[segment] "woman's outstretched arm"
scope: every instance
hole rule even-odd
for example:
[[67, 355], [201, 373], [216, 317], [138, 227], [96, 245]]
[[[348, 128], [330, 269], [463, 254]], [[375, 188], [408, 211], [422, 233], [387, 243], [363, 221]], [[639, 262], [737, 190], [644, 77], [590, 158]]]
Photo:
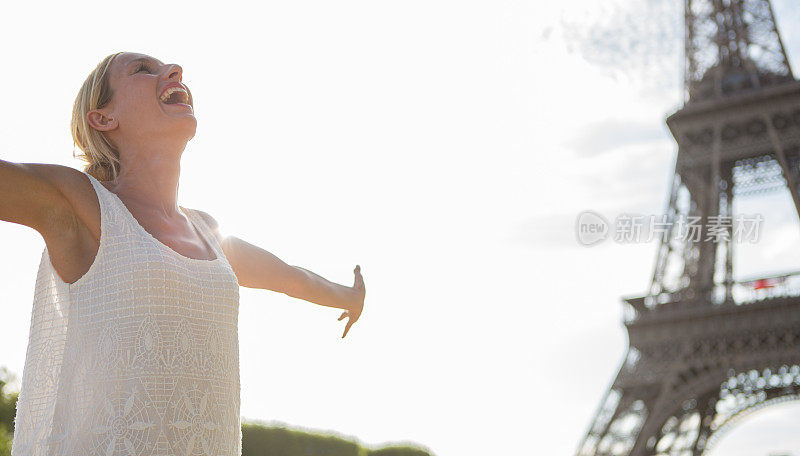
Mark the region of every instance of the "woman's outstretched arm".
[[349, 317], [343, 336], [345, 337], [351, 326], [360, 316], [363, 309], [365, 288], [359, 265], [354, 270], [354, 283], [352, 287], [344, 286], [331, 282], [316, 274], [301, 267], [288, 265], [276, 256], [269, 252], [234, 236], [222, 237], [217, 222], [209, 214], [198, 210], [211, 228], [221, 245], [228, 261], [236, 274], [239, 284], [245, 287], [271, 290], [320, 305], [345, 310], [338, 320]]
[[23, 225], [35, 229], [45, 237], [56, 229], [63, 227], [65, 221], [74, 217], [74, 212], [70, 203], [61, 188], [72, 178], [67, 174], [77, 171], [60, 165], [32, 163], [16, 163], [0, 160], [0, 220]]

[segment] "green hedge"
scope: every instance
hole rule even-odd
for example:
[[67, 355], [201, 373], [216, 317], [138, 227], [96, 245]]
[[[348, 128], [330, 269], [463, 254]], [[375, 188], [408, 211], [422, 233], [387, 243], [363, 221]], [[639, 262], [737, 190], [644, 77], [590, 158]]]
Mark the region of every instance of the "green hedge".
[[251, 423], [245, 423], [242, 427], [242, 456], [432, 456], [432, 454], [419, 448], [408, 446], [392, 446], [376, 449], [371, 449], [363, 447], [356, 442], [336, 436], [289, 429], [285, 427], [273, 426]]
[[370, 456], [431, 456], [431, 453], [421, 449], [413, 447], [399, 446], [389, 446], [391, 447], [386, 447], [375, 450], [368, 451], [367, 455]]
[[5, 368], [0, 368], [0, 456], [10, 456], [11, 450], [11, 436], [13, 431], [17, 397], [16, 393], [9, 394], [6, 390], [6, 385], [12, 379]]
[[360, 446], [356, 443], [332, 436], [312, 434], [279, 427], [268, 427], [256, 424], [242, 424], [242, 456], [276, 456], [280, 455], [315, 456], [363, 456]]

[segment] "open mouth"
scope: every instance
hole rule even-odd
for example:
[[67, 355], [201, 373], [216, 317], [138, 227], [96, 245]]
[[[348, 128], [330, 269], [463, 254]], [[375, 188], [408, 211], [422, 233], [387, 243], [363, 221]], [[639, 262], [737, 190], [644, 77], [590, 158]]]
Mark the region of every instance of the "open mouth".
[[184, 104], [190, 106], [189, 101], [189, 96], [186, 90], [181, 87], [173, 86], [168, 88], [161, 94], [160, 99], [162, 103], [169, 104]]

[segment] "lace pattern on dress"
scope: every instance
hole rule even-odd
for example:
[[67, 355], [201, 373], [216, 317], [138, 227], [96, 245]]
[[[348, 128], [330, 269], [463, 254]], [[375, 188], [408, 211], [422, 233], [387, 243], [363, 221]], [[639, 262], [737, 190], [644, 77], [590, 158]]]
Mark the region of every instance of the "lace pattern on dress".
[[87, 173], [101, 207], [101, 237], [98, 252], [90, 270], [73, 284], [64, 283], [54, 271], [45, 247], [36, 280], [29, 339], [17, 411], [13, 456], [66, 455], [128, 455], [241, 455], [238, 325], [239, 286], [236, 277], [213, 233], [196, 210], [183, 210], [217, 256], [215, 260], [199, 260], [182, 256], [146, 233], [118, 197]]

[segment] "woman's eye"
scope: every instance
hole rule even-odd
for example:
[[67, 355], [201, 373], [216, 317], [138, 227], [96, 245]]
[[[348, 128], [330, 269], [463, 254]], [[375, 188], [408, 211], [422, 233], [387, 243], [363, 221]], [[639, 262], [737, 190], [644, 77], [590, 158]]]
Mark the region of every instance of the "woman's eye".
[[145, 65], [140, 65], [137, 70], [136, 73], [137, 73], [144, 69], [145, 71], [146, 69], [148, 73], [150, 72], [149, 68]]

